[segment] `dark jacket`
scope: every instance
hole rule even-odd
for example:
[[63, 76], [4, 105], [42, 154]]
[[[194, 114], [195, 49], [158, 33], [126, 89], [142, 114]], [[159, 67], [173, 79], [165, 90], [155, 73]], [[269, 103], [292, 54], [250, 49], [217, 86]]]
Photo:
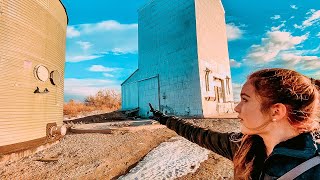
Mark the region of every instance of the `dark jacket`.
[[[262, 180], [267, 179], [277, 179], [295, 167], [307, 160], [319, 154], [320, 145], [315, 142], [313, 136], [309, 133], [304, 133], [286, 141], [282, 142], [275, 146], [273, 151], [268, 158], [263, 157], [264, 159], [264, 163], [259, 170], [259, 172], [252, 175], [252, 179], [258, 179]], [[227, 158], [233, 161], [233, 158], [240, 146], [240, 142], [233, 141], [239, 138], [243, 134], [235, 133], [221, 133], [198, 127], [193, 125], [175, 117], [171, 117], [166, 119], [166, 123], [167, 127], [173, 130], [182, 136], [195, 143]], [[307, 180], [320, 180], [320, 165], [317, 165], [296, 178], [298, 180], [304, 179]]]

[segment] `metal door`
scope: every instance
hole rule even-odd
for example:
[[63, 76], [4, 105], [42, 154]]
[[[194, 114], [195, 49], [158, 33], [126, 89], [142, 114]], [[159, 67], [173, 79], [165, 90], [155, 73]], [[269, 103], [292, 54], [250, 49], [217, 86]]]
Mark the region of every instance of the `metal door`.
[[139, 113], [141, 117], [148, 117], [152, 115], [153, 114], [148, 111], [150, 110], [149, 107], [148, 103], [151, 103], [153, 107], [157, 110], [159, 110], [159, 85], [158, 76], [157, 76], [150, 78], [139, 81], [138, 89], [139, 93], [138, 103], [139, 105]]

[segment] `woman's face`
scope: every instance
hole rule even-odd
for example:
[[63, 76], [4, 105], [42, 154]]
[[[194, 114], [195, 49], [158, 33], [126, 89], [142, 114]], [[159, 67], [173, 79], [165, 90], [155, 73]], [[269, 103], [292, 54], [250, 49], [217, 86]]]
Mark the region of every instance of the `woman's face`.
[[240, 94], [241, 98], [241, 102], [235, 107], [235, 112], [239, 113], [238, 118], [240, 119], [241, 127], [240, 125], [241, 131], [242, 133], [251, 135], [254, 134], [261, 134], [265, 132], [266, 132], [266, 128], [271, 121], [271, 118], [267, 115], [262, 113], [260, 109], [261, 109], [261, 102], [259, 100], [254, 88], [250, 83], [246, 82], [243, 87]]

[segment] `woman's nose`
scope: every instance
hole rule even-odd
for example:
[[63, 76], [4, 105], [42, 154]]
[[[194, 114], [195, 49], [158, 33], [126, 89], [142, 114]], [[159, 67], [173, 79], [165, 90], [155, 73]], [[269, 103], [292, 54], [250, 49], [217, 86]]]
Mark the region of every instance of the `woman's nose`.
[[238, 113], [240, 113], [240, 103], [238, 103], [236, 107], [233, 109]]

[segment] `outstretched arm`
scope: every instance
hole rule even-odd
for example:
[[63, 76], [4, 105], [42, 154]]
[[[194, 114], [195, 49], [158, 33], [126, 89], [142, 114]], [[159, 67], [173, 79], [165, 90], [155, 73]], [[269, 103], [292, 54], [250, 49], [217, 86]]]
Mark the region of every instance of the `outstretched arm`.
[[232, 140], [236, 136], [241, 136], [241, 134], [233, 133], [222, 133], [213, 131], [195, 126], [193, 124], [186, 122], [179, 118], [172, 116], [167, 116], [159, 111], [153, 109], [150, 103], [150, 108], [152, 113], [153, 112], [155, 119], [160, 122], [160, 124], [166, 125], [169, 128], [173, 130], [178, 134], [195, 143], [227, 158], [232, 160], [235, 154], [239, 148], [239, 143]]

